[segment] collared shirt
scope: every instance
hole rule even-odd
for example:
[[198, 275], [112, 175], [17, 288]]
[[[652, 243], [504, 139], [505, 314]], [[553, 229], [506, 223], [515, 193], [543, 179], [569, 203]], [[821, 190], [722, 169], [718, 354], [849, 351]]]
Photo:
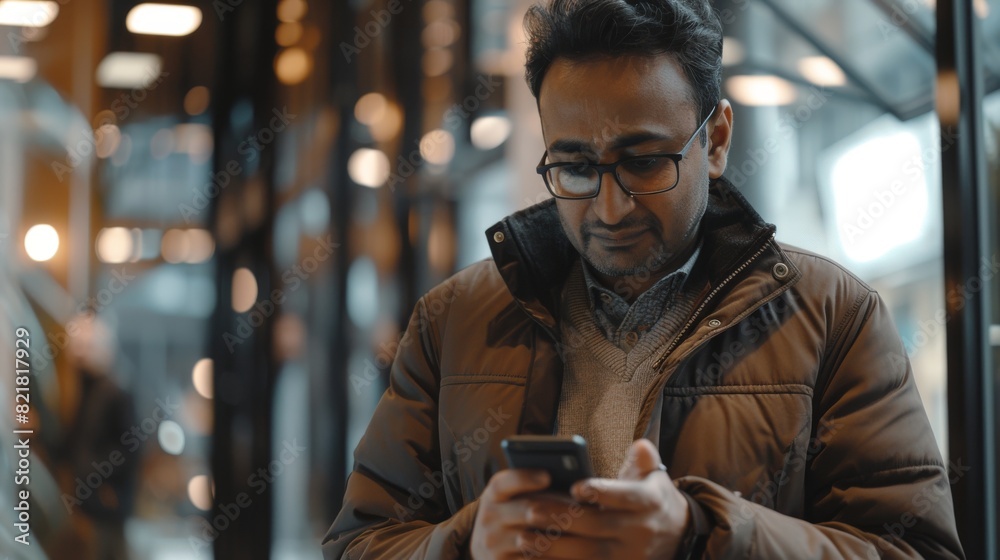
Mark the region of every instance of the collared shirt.
[[[675, 271], [665, 276], [644, 292], [630, 306], [622, 295], [606, 288], [595, 279], [586, 262], [582, 264], [591, 309], [602, 332], [609, 341], [621, 348], [630, 349], [635, 346], [640, 337], [649, 330], [672, 304], [690, 274], [701, 251], [701, 240], [698, 246], [685, 263]], [[626, 279], [621, 291], [631, 290]]]

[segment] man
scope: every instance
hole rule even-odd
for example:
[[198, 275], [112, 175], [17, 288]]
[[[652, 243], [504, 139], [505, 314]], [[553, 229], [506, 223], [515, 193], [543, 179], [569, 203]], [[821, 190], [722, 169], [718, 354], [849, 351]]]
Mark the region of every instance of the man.
[[[917, 393], [909, 363], [884, 304], [866, 284], [827, 259], [774, 241], [774, 226], [764, 222], [723, 176], [732, 134], [733, 110], [720, 96], [721, 25], [704, 0], [557, 0], [528, 12], [527, 80], [538, 102], [546, 150], [538, 169], [554, 199], [516, 213], [487, 230], [494, 258], [470, 266], [420, 298], [391, 368], [390, 383], [358, 448], [342, 510], [323, 542], [327, 558], [624, 558], [963, 558], [954, 522], [948, 477]], [[544, 473], [506, 469], [499, 442], [511, 434], [581, 434], [587, 440], [598, 477], [577, 483], [569, 497], [542, 492], [549, 483]]]

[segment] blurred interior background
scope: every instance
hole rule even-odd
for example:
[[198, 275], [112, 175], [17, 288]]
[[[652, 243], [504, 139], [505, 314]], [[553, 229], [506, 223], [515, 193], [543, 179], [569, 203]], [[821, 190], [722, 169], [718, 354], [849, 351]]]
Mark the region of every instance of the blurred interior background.
[[[30, 418], [19, 424], [13, 412], [0, 417], [0, 556], [12, 558], [319, 558], [319, 540], [337, 514], [351, 455], [383, 390], [396, 342], [418, 296], [457, 270], [490, 255], [483, 231], [503, 216], [549, 197], [533, 168], [543, 148], [534, 100], [523, 81], [523, 0], [207, 0], [155, 4], [129, 0], [0, 0], [0, 396], [5, 412], [14, 400], [14, 339], [31, 338]], [[718, 0], [725, 30], [723, 95], [734, 104], [736, 137], [727, 174], [778, 231], [778, 238], [838, 260], [871, 284], [889, 301], [942, 452], [971, 452], [970, 489], [955, 493], [978, 559], [996, 553], [996, 466], [992, 448], [1000, 324], [996, 284], [1000, 173], [1000, 0]], [[13, 429], [32, 428], [31, 547], [15, 544]], [[979, 318], [949, 342], [944, 317], [971, 304]], [[948, 402], [980, 404], [950, 411]]]

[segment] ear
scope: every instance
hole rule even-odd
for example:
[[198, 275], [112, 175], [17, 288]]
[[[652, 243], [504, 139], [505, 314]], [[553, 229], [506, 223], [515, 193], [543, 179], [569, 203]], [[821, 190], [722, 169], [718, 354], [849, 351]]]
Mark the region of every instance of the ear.
[[726, 168], [728, 160], [728, 154], [732, 139], [733, 114], [730, 102], [722, 98], [711, 122], [706, 126], [709, 132], [708, 155], [709, 177], [714, 180], [722, 176]]

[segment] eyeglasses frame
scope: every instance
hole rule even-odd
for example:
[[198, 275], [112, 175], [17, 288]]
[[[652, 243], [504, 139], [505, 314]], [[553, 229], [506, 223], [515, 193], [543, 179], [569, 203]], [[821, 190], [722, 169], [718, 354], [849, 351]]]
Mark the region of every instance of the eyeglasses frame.
[[[659, 194], [673, 190], [680, 182], [680, 162], [693, 144], [694, 140], [701, 132], [715, 113], [716, 107], [709, 114], [691, 136], [679, 152], [673, 153], [655, 153], [629, 156], [607, 164], [572, 162], [557, 162], [545, 164], [545, 160], [548, 155], [547, 149], [543, 154], [535, 171], [542, 176], [547, 189], [555, 198], [567, 200], [583, 200], [595, 198], [599, 195], [605, 174], [611, 172], [620, 188], [630, 197], [634, 198], [635, 195], [650, 195]], [[666, 157], [672, 160], [677, 169], [677, 176], [674, 184], [666, 188], [654, 191], [642, 192], [633, 192], [624, 185], [618, 173], [618, 166], [629, 161], [650, 157]], [[547, 175], [550, 169], [570, 166], [584, 166], [598, 170], [598, 187], [592, 195], [578, 197], [557, 195], [550, 184]]]

